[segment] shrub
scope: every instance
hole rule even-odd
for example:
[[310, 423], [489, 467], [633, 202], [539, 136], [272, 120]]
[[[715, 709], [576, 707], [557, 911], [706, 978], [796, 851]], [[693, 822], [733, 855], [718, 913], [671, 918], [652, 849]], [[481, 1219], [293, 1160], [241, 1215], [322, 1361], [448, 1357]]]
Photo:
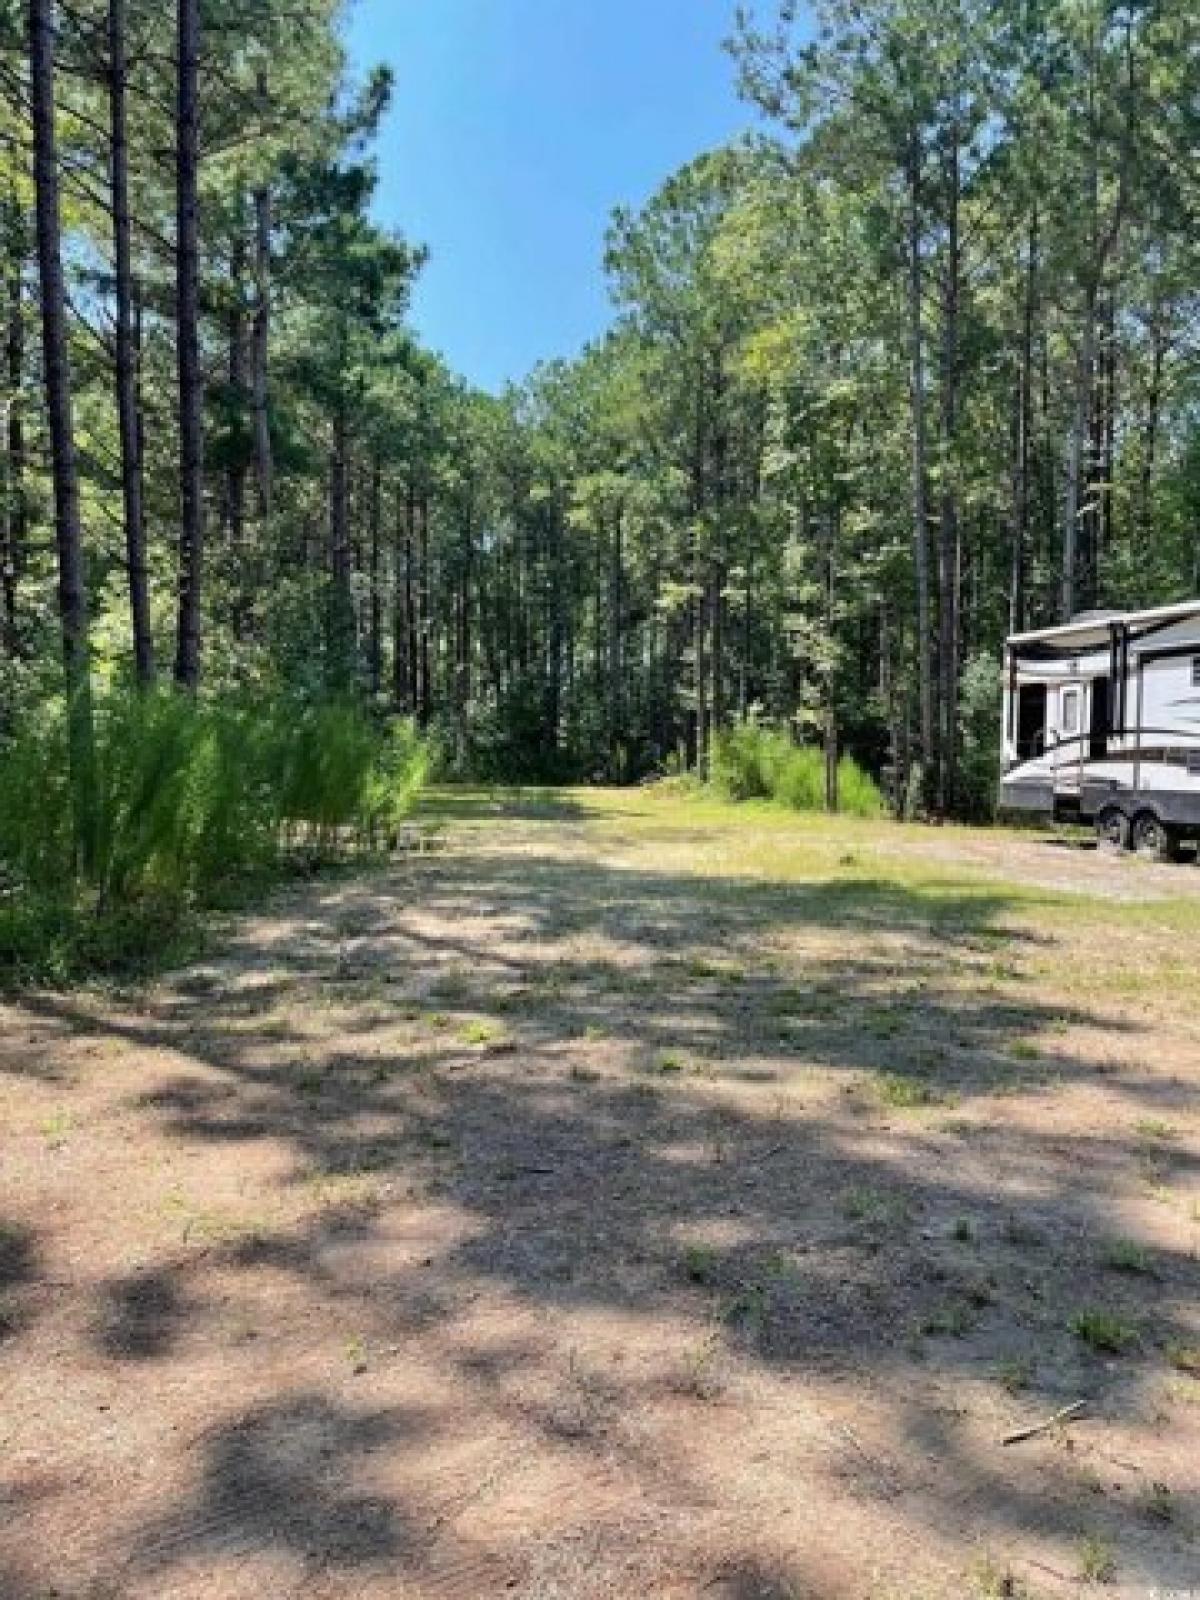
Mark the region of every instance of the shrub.
[[65, 709], [53, 701], [24, 718], [0, 750], [0, 970], [55, 977], [81, 966], [104, 969], [157, 946], [190, 906], [216, 903], [248, 882], [279, 870], [287, 843], [315, 844], [324, 852], [378, 842], [397, 828], [425, 779], [428, 761], [425, 744], [409, 723], [382, 727], [355, 704], [241, 700], [199, 701], [168, 691], [115, 690], [98, 697], [95, 709], [95, 813], [82, 821], [88, 849], [78, 853], [67, 776]]
[[[770, 799], [799, 811], [824, 810], [826, 802], [825, 752], [812, 746], [796, 746], [787, 734], [747, 722], [724, 732], [715, 739], [711, 762], [711, 780], [715, 788], [732, 800]], [[879, 816], [883, 810], [883, 798], [876, 784], [850, 756], [843, 756], [837, 765], [838, 810], [854, 816]]]
[[843, 813], [859, 817], [873, 818], [881, 816], [884, 810], [883, 796], [875, 782], [858, 764], [853, 757], [843, 756], [838, 765], [838, 808]]

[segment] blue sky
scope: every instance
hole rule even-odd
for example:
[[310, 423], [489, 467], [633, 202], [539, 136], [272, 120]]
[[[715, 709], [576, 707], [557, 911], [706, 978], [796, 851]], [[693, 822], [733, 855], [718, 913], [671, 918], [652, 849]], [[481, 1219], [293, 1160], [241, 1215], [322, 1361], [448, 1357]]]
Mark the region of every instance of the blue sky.
[[642, 202], [677, 165], [747, 127], [751, 113], [736, 98], [733, 63], [720, 47], [731, 28], [734, 0], [354, 0], [347, 39], [356, 69], [384, 60], [396, 73], [396, 98], [379, 146], [378, 218], [431, 248], [431, 259], [416, 292], [412, 318], [425, 340], [466, 377], [489, 389], [525, 375], [538, 360], [572, 354], [607, 325], [612, 313], [602, 267], [603, 236], [614, 205]]

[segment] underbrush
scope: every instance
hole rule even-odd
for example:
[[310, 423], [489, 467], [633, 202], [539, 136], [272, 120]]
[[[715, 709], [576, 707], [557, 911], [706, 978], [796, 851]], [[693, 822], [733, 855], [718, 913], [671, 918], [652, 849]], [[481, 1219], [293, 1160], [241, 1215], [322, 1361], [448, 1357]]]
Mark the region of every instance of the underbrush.
[[[747, 723], [721, 734], [714, 742], [711, 767], [712, 781], [717, 790], [731, 800], [768, 799], [799, 811], [822, 811], [826, 809], [826, 776], [824, 752], [812, 746], [797, 746], [787, 734]], [[849, 756], [842, 756], [837, 767], [837, 811], [848, 815], [871, 818], [883, 815], [883, 798], [872, 778]]]
[[26, 715], [0, 749], [0, 979], [55, 982], [87, 971], [123, 971], [170, 953], [187, 939], [191, 912], [234, 903], [299, 862], [307, 867], [384, 845], [409, 813], [427, 774], [427, 747], [409, 723], [379, 724], [353, 703], [306, 704], [293, 701], [198, 701], [170, 692], [114, 691], [99, 698], [95, 710], [94, 781], [88, 815], [76, 817], [69, 778], [65, 708], [54, 702]]

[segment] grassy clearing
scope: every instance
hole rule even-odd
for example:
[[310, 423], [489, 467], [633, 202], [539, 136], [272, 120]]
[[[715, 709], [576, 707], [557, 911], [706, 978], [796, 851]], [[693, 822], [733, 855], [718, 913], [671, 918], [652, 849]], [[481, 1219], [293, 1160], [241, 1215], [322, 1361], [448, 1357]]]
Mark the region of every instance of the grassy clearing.
[[[524, 1562], [585, 1543], [593, 1594], [655, 1593], [663, 1572], [687, 1572], [681, 1592], [720, 1592], [730, 1562], [832, 1600], [1045, 1593], [1044, 1573], [1120, 1592], [1186, 1589], [1200, 1528], [1192, 1487], [1200, 1442], [1195, 1004], [1176, 979], [1196, 876], [1108, 862], [1031, 834], [918, 829], [649, 791], [438, 791], [419, 815], [444, 830], [445, 849], [283, 895], [195, 971], [129, 996], [27, 997], [5, 1011], [0, 1036], [0, 1119], [12, 1181], [0, 1213], [0, 1375], [12, 1396], [11, 1449], [66, 1487], [37, 1501], [19, 1553], [58, 1549], [84, 1515], [113, 1523], [102, 1550], [143, 1549], [164, 1526], [220, 1530], [201, 1553], [210, 1594], [296, 1589], [309, 1551], [298, 1524], [431, 1529], [410, 1574], [417, 1589], [484, 1553], [498, 1564], [468, 1592], [538, 1595]], [[135, 1353], [147, 1382], [139, 1413], [112, 1417], [117, 1449], [155, 1462], [111, 1504], [110, 1435], [91, 1426], [98, 1373], [127, 1381]], [[42, 1586], [144, 1595], [93, 1546]], [[370, 1562], [321, 1568], [331, 1600], [375, 1599]], [[70, 1325], [53, 1315], [37, 1275], [78, 1286]], [[1006, 1449], [998, 1441], [1081, 1400], [1085, 1410]], [[186, 1592], [177, 1540], [150, 1582]], [[255, 1521], [247, 1481], [289, 1505]], [[212, 1350], [235, 1352], [213, 1385]]]

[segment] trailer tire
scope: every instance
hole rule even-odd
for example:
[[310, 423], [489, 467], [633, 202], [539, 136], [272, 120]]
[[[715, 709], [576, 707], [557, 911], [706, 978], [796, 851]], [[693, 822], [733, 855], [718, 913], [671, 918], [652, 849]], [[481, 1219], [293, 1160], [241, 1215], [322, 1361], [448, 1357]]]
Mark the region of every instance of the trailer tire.
[[1132, 830], [1132, 842], [1134, 850], [1144, 859], [1156, 862], [1166, 862], [1178, 859], [1178, 840], [1173, 831], [1152, 812], [1144, 811], [1134, 818]]
[[1116, 855], [1128, 849], [1130, 845], [1131, 828], [1128, 816], [1118, 807], [1110, 806], [1102, 810], [1096, 818], [1095, 827], [1099, 848], [1104, 852]]

